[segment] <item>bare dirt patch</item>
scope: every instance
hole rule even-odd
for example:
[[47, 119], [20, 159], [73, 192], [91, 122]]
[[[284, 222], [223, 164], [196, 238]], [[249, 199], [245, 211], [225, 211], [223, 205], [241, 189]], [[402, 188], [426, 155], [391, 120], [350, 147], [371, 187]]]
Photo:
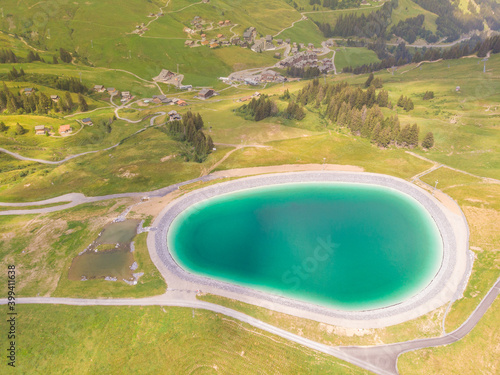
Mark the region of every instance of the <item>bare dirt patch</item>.
[[[123, 173], [117, 175], [118, 177], [131, 179], [132, 178], [136, 177], [140, 174], [136, 173], [134, 173], [130, 170], [125, 170], [124, 168], [120, 168], [119, 171]], [[136, 168], [138, 167], [134, 166], [130, 169], [138, 169]]]
[[241, 168], [224, 171], [213, 172], [213, 175], [219, 177], [238, 177], [270, 173], [290, 172], [305, 171], [321, 171], [319, 170], [336, 171], [362, 172], [365, 170], [361, 167], [349, 165], [327, 164], [324, 165], [320, 164], [287, 164], [287, 165], [260, 167]]
[[156, 218], [163, 208], [167, 206], [170, 202], [179, 197], [183, 193], [181, 190], [177, 190], [163, 197], [157, 198], [153, 198], [148, 201], [134, 207], [133, 210], [135, 214], [142, 215], [151, 215]]
[[176, 155], [170, 155], [166, 156], [160, 159], [161, 162], [164, 162], [171, 159], [176, 157]]

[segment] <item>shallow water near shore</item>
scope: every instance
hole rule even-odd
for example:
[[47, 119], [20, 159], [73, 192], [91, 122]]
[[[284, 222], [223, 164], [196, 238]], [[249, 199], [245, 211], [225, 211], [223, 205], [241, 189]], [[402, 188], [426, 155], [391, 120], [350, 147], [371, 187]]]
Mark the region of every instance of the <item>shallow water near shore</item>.
[[134, 261], [134, 257], [130, 246], [131, 242], [136, 235], [140, 220], [126, 220], [121, 222], [111, 223], [105, 226], [99, 237], [92, 243], [88, 250], [74, 258], [68, 274], [69, 280], [82, 280], [106, 278], [116, 280], [133, 280], [133, 272], [130, 268]]
[[291, 298], [344, 310], [361, 310], [378, 308], [396, 304], [416, 294], [428, 285], [439, 270], [443, 254], [441, 237], [434, 221], [425, 208], [412, 198], [395, 190], [372, 185], [337, 183], [296, 183], [256, 188], [222, 195], [194, 205], [179, 215], [172, 224], [167, 236], [169, 249], [177, 263], [189, 272]]

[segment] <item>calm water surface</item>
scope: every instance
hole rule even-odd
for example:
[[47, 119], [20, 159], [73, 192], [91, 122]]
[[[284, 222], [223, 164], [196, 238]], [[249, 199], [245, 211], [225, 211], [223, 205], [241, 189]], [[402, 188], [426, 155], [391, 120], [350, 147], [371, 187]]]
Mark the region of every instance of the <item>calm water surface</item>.
[[429, 214], [418, 202], [399, 192], [385, 188], [360, 184], [305, 183], [257, 188], [219, 196], [191, 207], [176, 218], [168, 232], [168, 244], [174, 258], [182, 267], [191, 272], [293, 298], [347, 310], [371, 309], [397, 303], [419, 292], [430, 282], [439, 269], [442, 257], [442, 241], [435, 223]]

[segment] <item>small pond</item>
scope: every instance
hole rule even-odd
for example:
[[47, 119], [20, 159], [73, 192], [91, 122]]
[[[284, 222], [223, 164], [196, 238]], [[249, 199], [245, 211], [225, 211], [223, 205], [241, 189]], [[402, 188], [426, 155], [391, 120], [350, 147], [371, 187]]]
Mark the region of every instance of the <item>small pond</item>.
[[138, 226], [141, 221], [136, 219], [108, 224], [99, 235], [98, 237], [85, 251], [74, 258], [67, 277], [71, 280], [105, 279], [114, 281], [119, 280], [134, 281], [134, 276], [133, 272], [136, 267], [132, 250], [132, 240], [136, 236]]

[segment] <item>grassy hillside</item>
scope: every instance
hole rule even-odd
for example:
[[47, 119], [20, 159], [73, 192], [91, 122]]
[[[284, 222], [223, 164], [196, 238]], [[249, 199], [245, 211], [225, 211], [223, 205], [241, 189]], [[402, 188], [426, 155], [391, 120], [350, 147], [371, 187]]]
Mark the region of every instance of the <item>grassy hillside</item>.
[[423, 27], [435, 33], [437, 29], [436, 23], [437, 15], [424, 9], [417, 4], [410, 0], [399, 0], [399, 6], [393, 11], [391, 19], [393, 24], [395, 25], [402, 21], [406, 20], [408, 18], [412, 18], [422, 14], [425, 16]]
[[286, 30], [279, 35], [279, 38], [285, 39], [290, 38], [292, 42], [301, 43], [306, 43], [304, 44], [312, 43], [319, 47], [325, 39], [323, 35], [314, 22], [308, 19], [309, 20], [304, 20], [297, 23], [291, 28]]
[[[397, 8], [393, 10], [391, 20], [391, 25], [396, 25], [399, 21], [403, 21], [408, 18], [415, 17], [420, 14], [425, 15], [424, 27], [433, 32], [435, 32], [437, 28], [436, 23], [437, 15], [424, 9], [410, 0], [399, 0], [399, 4]], [[359, 16], [362, 14], [367, 15], [379, 9], [379, 4], [375, 3], [371, 7], [363, 6], [358, 9], [350, 9], [342, 10], [342, 9], [331, 11], [320, 11], [308, 13], [307, 16], [314, 21], [324, 23], [329, 23], [334, 26], [336, 22], [341, 15], [345, 16], [349, 14], [355, 14]]]
[[375, 52], [366, 48], [346, 47], [339, 47], [336, 52], [335, 59], [335, 63], [337, 72], [341, 72], [343, 68], [349, 66], [354, 67], [372, 63], [380, 61], [377, 56]]
[[[242, 1], [214, 0], [207, 4], [196, 2], [174, 2], [162, 10], [165, 15], [157, 20], [147, 16], [152, 12], [158, 14], [160, 2], [149, 2], [145, 0], [135, 0], [98, 2], [94, 0], [84, 3], [71, 3], [56, 6], [47, 11], [41, 2], [34, 0], [24, 1], [19, 7], [3, 8], [9, 14], [0, 21], [0, 28], [8, 32], [20, 35], [37, 48], [54, 51], [62, 47], [74, 52], [79, 61], [97, 66], [126, 69], [148, 79], [157, 75], [162, 68], [176, 70], [178, 63], [185, 78], [185, 83], [197, 85], [210, 85], [215, 83], [217, 77], [229, 74], [234, 68], [234, 55], [239, 55], [239, 61], [245, 61], [245, 67], [257, 67], [272, 62], [272, 54], [256, 54], [248, 50], [234, 47], [224, 50], [211, 50], [207, 47], [189, 48], [183, 46], [187, 36], [183, 31], [184, 26], [190, 26], [190, 21], [197, 15], [217, 26], [217, 21], [228, 19], [238, 25], [234, 31], [241, 33], [246, 27], [255, 26], [261, 35], [274, 34], [300, 18], [300, 14], [290, 6], [280, 0], [246, 2]], [[148, 24], [149, 30], [142, 36], [132, 33], [140, 23]], [[33, 22], [37, 17], [43, 18], [43, 22]], [[222, 31], [232, 35], [227, 27]], [[264, 4], [266, 11], [262, 12]]]
[[[369, 372], [327, 355], [310, 350], [224, 316], [207, 311], [170, 307], [87, 307], [30, 305], [22, 309], [23, 323], [18, 325], [19, 335], [16, 370], [22, 373], [44, 373], [59, 374], [72, 373], [95, 374], [119, 374], [125, 370], [138, 374], [157, 373], [190, 374], [210, 374], [214, 373], [235, 374], [275, 373], [290, 374], [294, 373], [362, 375]], [[2, 340], [1, 349], [6, 352], [8, 340]], [[60, 335], [53, 335], [56, 330]]]

